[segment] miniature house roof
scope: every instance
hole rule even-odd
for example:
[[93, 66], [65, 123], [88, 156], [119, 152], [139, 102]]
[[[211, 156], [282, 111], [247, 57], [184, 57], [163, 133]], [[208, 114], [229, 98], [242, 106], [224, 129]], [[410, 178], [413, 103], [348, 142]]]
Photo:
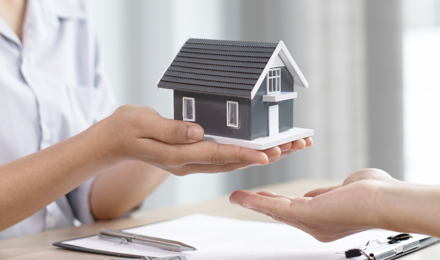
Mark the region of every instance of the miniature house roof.
[[214, 40], [198, 39], [190, 38], [185, 43], [160, 80], [158, 84], [158, 88], [163, 88], [186, 91], [231, 96], [243, 97], [253, 99], [270, 68], [275, 67], [284, 66], [294, 78], [294, 86], [308, 87], [308, 83], [282, 41], [277, 43]]

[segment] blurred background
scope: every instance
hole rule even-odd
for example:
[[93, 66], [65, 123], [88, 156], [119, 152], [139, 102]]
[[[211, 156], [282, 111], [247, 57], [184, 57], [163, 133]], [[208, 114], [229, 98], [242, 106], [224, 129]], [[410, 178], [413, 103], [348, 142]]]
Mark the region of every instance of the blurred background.
[[216, 0], [89, 0], [89, 6], [101, 45], [107, 71], [119, 104], [135, 103], [152, 107], [165, 117], [173, 118], [172, 90], [156, 89], [157, 81], [188, 37], [217, 39], [278, 42], [283, 40], [310, 84], [309, 89], [298, 89], [298, 97], [295, 102], [294, 121], [295, 126], [315, 129], [314, 147], [293, 154], [272, 165], [213, 175], [201, 174], [183, 177], [170, 176], [143, 204], [142, 209], [153, 209], [197, 202], [228, 194], [237, 189], [246, 189], [281, 182], [307, 178], [343, 179], [358, 168], [373, 167], [384, 169], [396, 178], [413, 182], [440, 183], [437, 146], [440, 142], [440, 72], [440, 0]]

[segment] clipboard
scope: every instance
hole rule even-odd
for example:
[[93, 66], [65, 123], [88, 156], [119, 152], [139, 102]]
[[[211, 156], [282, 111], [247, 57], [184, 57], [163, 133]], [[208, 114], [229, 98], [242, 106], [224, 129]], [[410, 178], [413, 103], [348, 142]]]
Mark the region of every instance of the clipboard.
[[66, 249], [74, 251], [103, 255], [120, 257], [127, 258], [135, 259], [152, 260], [186, 260], [188, 259], [184, 256], [162, 257], [156, 257], [140, 255], [128, 254], [114, 252], [98, 250], [87, 248], [76, 246], [65, 244], [64, 245], [62, 241], [51, 244], [54, 246], [60, 247]]
[[373, 260], [389, 260], [396, 259], [403, 256], [430, 246], [440, 242], [440, 238], [431, 237], [427, 237], [420, 239], [413, 238], [410, 234], [405, 233], [394, 236], [388, 237], [386, 242], [381, 242], [377, 239], [369, 240], [366, 245], [358, 248], [353, 248], [345, 251], [345, 255], [347, 259], [355, 258], [359, 259], [358, 257], [364, 256], [363, 260], [364, 259]]
[[430, 246], [436, 244], [440, 242], [440, 238], [430, 237], [428, 237], [428, 238], [420, 240], [420, 246], [417, 248], [412, 249], [395, 256], [391, 258], [389, 258], [390, 260], [395, 259], [400, 257], [411, 253]]
[[[167, 238], [186, 242], [199, 249], [198, 251], [185, 251], [180, 254], [190, 259], [210, 259], [214, 256], [218, 259], [240, 260], [247, 259], [252, 256], [254, 260], [266, 260], [272, 258], [276, 258], [284, 260], [293, 259], [318, 259], [322, 260], [331, 259], [347, 260], [344, 251], [357, 245], [364, 246], [369, 239], [376, 238], [384, 239], [389, 236], [399, 234], [393, 231], [381, 230], [371, 230], [362, 232], [328, 243], [322, 243], [305, 233], [297, 229], [287, 227], [282, 224], [234, 219], [200, 214], [193, 214], [188, 216], [124, 230], [124, 231], [143, 235]], [[119, 244], [99, 239], [96, 235], [54, 243], [55, 246], [77, 251], [114, 256], [148, 259], [156, 259], [152, 257], [148, 258], [144, 256], [165, 257], [177, 256], [176, 252], [166, 251], [135, 244]], [[413, 238], [421, 241], [418, 250], [437, 243], [440, 239], [432, 238], [414, 233]], [[415, 251], [411, 250], [400, 255], [399, 257]], [[355, 260], [366, 259], [363, 255]], [[264, 239], [263, 234], [272, 238]]]
[[[113, 252], [99, 250], [82, 247], [67, 244], [63, 244], [63, 240], [59, 242], [53, 243], [53, 246], [55, 246], [66, 249], [80, 252], [96, 254], [128, 258], [137, 258], [146, 260], [150, 260], [155, 259], [155, 260], [162, 259], [159, 257], [151, 257], [140, 255], [132, 254], [128, 254]], [[436, 244], [440, 242], [440, 238], [431, 237], [427, 237], [427, 238], [419, 240], [420, 244], [418, 247], [410, 249], [406, 251], [387, 258], [381, 258], [379, 259], [393, 260], [414, 252]], [[181, 258], [177, 257], [169, 259], [176, 260], [182, 260], [187, 258]], [[83, 237], [86, 238], [88, 237]], [[351, 258], [346, 258], [349, 259]]]
[[[108, 251], [78, 246], [63, 243], [68, 241], [70, 240], [65, 240], [67, 241], [62, 241], [53, 243], [52, 245], [55, 246], [65, 249], [73, 251], [77, 251], [79, 252], [95, 254], [111, 256], [127, 258], [133, 259], [154, 260], [186, 260], [188, 259], [184, 256], [176, 255], [177, 256], [165, 257], [158, 257], [142, 255], [117, 252]], [[94, 237], [94, 235], [90, 236], [89, 236], [78, 238], [75, 239], [84, 239]]]
[[75, 246], [67, 244], [63, 244], [64, 241], [59, 241], [61, 242], [56, 242], [51, 245], [55, 246], [69, 250], [70, 250], [87, 253], [98, 254], [103, 255], [120, 257], [129, 258], [138, 258], [146, 260], [156, 259], [153, 257], [148, 257], [140, 255], [127, 254], [114, 252], [97, 250], [83, 247]]
[[[52, 243], [53, 246], [59, 247], [68, 250], [86, 253], [96, 254], [103, 255], [119, 257], [134, 259], [153, 260], [187, 260], [186, 256], [180, 256], [178, 255], [170, 257], [159, 257], [142, 255], [125, 253], [94, 249], [93, 248], [77, 246], [63, 243], [71, 240], [61, 241]], [[90, 235], [92, 236], [87, 236], [73, 239], [84, 239], [93, 237], [96, 235]], [[152, 223], [148, 225], [160, 223], [167, 221], [161, 221]], [[146, 225], [141, 225], [137, 227], [145, 226]], [[136, 227], [131, 227], [134, 228]]]

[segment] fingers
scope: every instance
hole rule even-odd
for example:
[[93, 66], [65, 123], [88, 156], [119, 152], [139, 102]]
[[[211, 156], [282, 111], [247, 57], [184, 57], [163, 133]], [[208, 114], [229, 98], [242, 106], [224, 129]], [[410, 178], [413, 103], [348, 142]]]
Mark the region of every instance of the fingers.
[[290, 143], [283, 144], [277, 147], [279, 147], [281, 151], [282, 152], [286, 152], [291, 150], [292, 146], [292, 142], [288, 142]]
[[[233, 192], [230, 197], [231, 203], [240, 205], [254, 211], [271, 217], [275, 220], [282, 222], [302, 230], [310, 234], [320, 241], [325, 242], [329, 242], [366, 229], [375, 226], [370, 224], [368, 214], [362, 211], [365, 206], [363, 203], [359, 203], [359, 199], [354, 198], [350, 191], [344, 188], [337, 190], [340, 185], [336, 186], [324, 188], [309, 192], [312, 195], [321, 194], [334, 190], [336, 191], [332, 195], [313, 198], [302, 197], [296, 198], [281, 195], [268, 191], [261, 191], [256, 193], [242, 190]], [[352, 188], [353, 191], [361, 190], [358, 188]], [[367, 213], [369, 208], [367, 206]]]
[[[230, 203], [239, 205], [243, 207], [243, 202], [247, 196], [249, 196], [253, 194], [252, 192], [244, 190], [237, 190], [230, 195], [229, 199]], [[270, 217], [272, 217], [273, 216], [269, 213], [265, 211], [255, 208], [249, 208], [252, 210], [258, 213], [266, 215]], [[275, 194], [271, 192], [267, 192], [268, 197]]]
[[243, 207], [243, 203], [244, 199], [253, 194], [255, 193], [245, 190], [237, 190], [232, 193], [229, 198], [230, 203], [239, 205]]
[[297, 214], [292, 208], [292, 201], [284, 198], [263, 196], [258, 194], [251, 194], [253, 195], [246, 196], [243, 201], [243, 207], [251, 209], [256, 209], [264, 211], [276, 216], [289, 216]]
[[226, 145], [208, 141], [202, 141], [197, 143], [189, 145], [183, 145], [175, 148], [180, 151], [176, 151], [177, 155], [180, 159], [181, 162], [203, 164], [209, 164], [220, 165], [232, 163], [245, 163], [260, 164], [264, 165], [268, 163], [269, 159], [267, 155], [264, 152], [233, 145]]
[[158, 114], [148, 117], [145, 124], [142, 124], [143, 128], [141, 131], [143, 138], [151, 138], [165, 143], [174, 144], [184, 144], [198, 142], [203, 138], [204, 134], [204, 130], [200, 125], [193, 123], [188, 122], [169, 119], [164, 118]]
[[268, 191], [260, 191], [255, 193], [257, 194], [270, 197], [277, 198], [284, 198], [290, 200], [294, 200], [295, 198], [295, 197], [284, 195], [279, 195], [275, 193]]
[[291, 150], [303, 150], [306, 146], [306, 141], [303, 139], [299, 139], [293, 142], [292, 143]]
[[273, 156], [268, 155], [269, 157], [269, 162], [272, 163], [277, 161], [294, 152], [294, 151], [301, 150], [307, 147], [309, 147], [313, 145], [313, 141], [310, 137], [306, 137], [308, 138], [301, 139], [291, 142], [284, 144], [278, 146], [281, 152], [281, 154], [271, 157]]
[[291, 150], [302, 150], [307, 147], [311, 147], [313, 144], [313, 139], [310, 137], [306, 137], [308, 138], [301, 139], [295, 140], [297, 141], [292, 142]]
[[281, 156], [282, 152], [282, 151], [279, 146], [278, 148], [277, 146], [275, 147], [273, 147], [263, 151], [268, 157], [269, 158], [277, 158]]
[[282, 152], [280, 156], [278, 157], [269, 157], [269, 162], [272, 163], [276, 162], [280, 160], [290, 154], [294, 152], [293, 150], [290, 150], [286, 152]]
[[336, 189], [341, 187], [343, 185], [341, 184], [339, 185], [334, 186], [319, 188], [308, 192], [303, 196], [306, 197], [315, 197], [319, 195], [323, 194]]
[[257, 194], [270, 197], [276, 197], [278, 194], [275, 193], [270, 191], [260, 191], [255, 193], [257, 193]]
[[243, 163], [248, 165], [253, 164], [259, 164], [263, 165], [268, 163], [269, 159], [267, 155], [264, 152], [232, 145], [224, 145], [209, 141], [202, 141], [192, 144], [171, 145], [150, 139], [143, 139], [139, 148], [140, 158], [142, 160], [154, 159], [158, 165], [175, 167], [193, 164], [217, 165], [217, 166], [236, 163]]
[[246, 208], [264, 212], [269, 213], [275, 216], [281, 216], [291, 218], [297, 218], [300, 213], [305, 210], [300, 208], [305, 208], [308, 200], [306, 197], [301, 200], [293, 200], [285, 198], [286, 197], [276, 196], [272, 193], [265, 192], [263, 195], [247, 191], [242, 190], [233, 192], [229, 198], [231, 203], [240, 205]]
[[313, 144], [313, 139], [310, 137], [306, 137], [308, 138], [304, 138], [304, 139], [306, 143], [306, 147], [311, 147]]

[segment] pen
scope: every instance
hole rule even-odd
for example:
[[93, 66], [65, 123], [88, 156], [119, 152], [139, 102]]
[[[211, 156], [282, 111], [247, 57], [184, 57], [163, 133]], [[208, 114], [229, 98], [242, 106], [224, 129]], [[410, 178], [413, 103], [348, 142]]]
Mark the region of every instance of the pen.
[[184, 251], [193, 251], [198, 250], [191, 246], [178, 241], [170, 240], [154, 237], [139, 235], [131, 233], [121, 231], [102, 228], [97, 236], [101, 239], [118, 243], [129, 243], [127, 242], [138, 244], [154, 247], [166, 250], [179, 252]]

